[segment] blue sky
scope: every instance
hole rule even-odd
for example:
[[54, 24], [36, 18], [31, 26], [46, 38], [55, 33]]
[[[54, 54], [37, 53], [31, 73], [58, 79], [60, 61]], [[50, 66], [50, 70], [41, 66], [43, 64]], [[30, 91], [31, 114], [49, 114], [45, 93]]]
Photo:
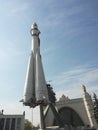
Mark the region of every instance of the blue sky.
[[31, 38], [30, 31], [31, 25], [35, 22], [37, 23], [41, 32], [40, 38], [41, 40], [41, 50], [42, 58], [46, 80], [49, 81], [51, 80], [51, 83], [56, 93], [58, 99], [63, 93], [71, 98], [82, 97], [82, 92], [81, 88], [82, 84], [86, 85], [89, 93], [92, 94], [94, 91], [98, 96], [98, 34], [98, 0], [61, 0], [63, 1], [57, 0], [20, 0], [13, 0], [15, 1], [9, 0], [10, 1], [4, 0], [0, 0], [0, 91], [0, 109], [5, 109], [5, 113], [21, 113], [26, 109], [26, 117], [30, 119], [30, 109], [23, 107], [21, 103], [17, 102], [22, 98], [23, 92], [28, 60], [30, 54], [31, 44]]

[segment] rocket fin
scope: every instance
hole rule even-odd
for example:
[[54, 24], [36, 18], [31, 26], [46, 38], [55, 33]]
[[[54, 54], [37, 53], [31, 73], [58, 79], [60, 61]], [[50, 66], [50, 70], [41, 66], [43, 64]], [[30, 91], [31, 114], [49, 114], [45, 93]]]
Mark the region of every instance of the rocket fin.
[[31, 50], [31, 55], [30, 56], [28, 65], [26, 78], [24, 90], [23, 103], [25, 105], [31, 105], [29, 104], [35, 100], [34, 97], [35, 92], [34, 79], [34, 58], [33, 53]]
[[36, 55], [36, 71], [35, 75], [36, 73], [35, 80], [35, 86], [36, 100], [37, 103], [41, 103], [45, 104], [49, 103], [48, 92], [47, 90], [45, 78], [43, 68], [41, 60], [41, 57], [39, 52], [37, 52]]

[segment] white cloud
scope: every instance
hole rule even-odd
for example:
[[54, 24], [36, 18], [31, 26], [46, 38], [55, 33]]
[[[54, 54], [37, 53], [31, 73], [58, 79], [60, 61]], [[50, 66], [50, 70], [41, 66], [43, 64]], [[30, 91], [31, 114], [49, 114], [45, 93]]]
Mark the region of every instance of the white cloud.
[[23, 5], [19, 7], [12, 10], [12, 13], [17, 13], [26, 11], [28, 8], [29, 7], [28, 4], [23, 4]]
[[88, 92], [97, 92], [98, 95], [98, 86], [97, 88], [98, 80], [97, 82], [98, 76], [98, 69], [97, 69], [92, 66], [88, 65], [89, 66], [85, 65], [87, 66], [78, 66], [68, 71], [64, 72], [63, 72], [57, 76], [54, 77], [52, 81], [53, 81], [53, 86], [55, 86], [55, 89], [57, 96], [58, 99], [62, 94], [64, 94], [72, 98], [77, 97], [81, 97], [82, 95], [81, 88], [82, 84], [86, 85], [88, 90]]
[[9, 15], [14, 15], [26, 12], [29, 8], [30, 6], [30, 4], [28, 3], [24, 3], [20, 4], [16, 4], [12, 9], [11, 7]]
[[22, 1], [24, 2], [20, 1], [19, 2], [17, 1], [11, 1], [13, 0], [4, 2], [2, 0], [2, 6], [0, 6], [0, 14], [2, 14], [2, 16], [6, 16], [4, 15], [9, 16], [10, 16], [18, 14], [20, 15], [20, 13], [25, 13], [23, 12], [27, 13], [26, 12], [29, 8], [30, 7], [30, 3], [28, 2], [26, 2]]

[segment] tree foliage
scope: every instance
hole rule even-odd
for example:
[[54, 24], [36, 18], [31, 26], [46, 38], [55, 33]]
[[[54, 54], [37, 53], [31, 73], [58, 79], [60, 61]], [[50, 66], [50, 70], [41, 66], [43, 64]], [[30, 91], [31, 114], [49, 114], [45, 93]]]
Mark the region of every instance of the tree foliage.
[[25, 123], [24, 130], [32, 130], [33, 127], [31, 122], [27, 119], [26, 118]]
[[98, 125], [98, 101], [97, 96], [94, 92], [93, 98], [93, 102], [94, 110], [94, 115], [97, 123]]
[[38, 130], [39, 128], [39, 123], [37, 126], [33, 126], [31, 122], [27, 119], [26, 118], [25, 123], [24, 130]]
[[49, 97], [49, 101], [52, 103], [55, 103], [56, 101], [56, 95], [54, 91], [53, 90], [53, 89], [50, 84], [47, 84], [48, 93]]

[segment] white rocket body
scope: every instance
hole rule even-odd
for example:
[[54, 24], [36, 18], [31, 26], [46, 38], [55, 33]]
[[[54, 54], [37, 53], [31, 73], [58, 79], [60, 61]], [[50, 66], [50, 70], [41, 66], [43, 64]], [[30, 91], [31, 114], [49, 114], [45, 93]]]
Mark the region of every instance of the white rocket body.
[[39, 37], [40, 31], [39, 32], [36, 22], [32, 27], [31, 29], [32, 41], [31, 55], [30, 56], [28, 66], [26, 78], [24, 91], [23, 100], [22, 100], [24, 105], [30, 106], [31, 107], [35, 107], [37, 105], [41, 104], [45, 104], [49, 103], [48, 93], [45, 79], [42, 63], [41, 59], [40, 50], [40, 41]]
[[33, 62], [34, 60], [33, 53], [32, 51], [30, 56], [28, 65], [26, 78], [25, 85], [23, 98], [23, 102], [25, 105], [29, 105], [31, 102], [35, 93], [34, 90], [34, 79], [33, 74], [34, 68], [33, 70], [34, 67], [34, 63]]

